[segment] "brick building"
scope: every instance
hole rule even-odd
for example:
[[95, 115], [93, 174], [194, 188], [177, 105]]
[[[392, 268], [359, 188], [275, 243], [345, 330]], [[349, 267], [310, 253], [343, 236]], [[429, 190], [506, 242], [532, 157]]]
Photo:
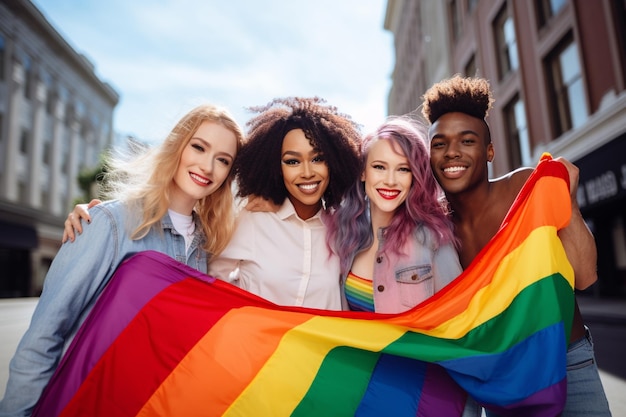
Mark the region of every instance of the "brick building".
[[626, 297], [626, 1], [617, 0], [388, 0], [384, 27], [393, 33], [396, 58], [388, 104], [389, 114], [403, 114], [415, 111], [421, 102], [421, 95], [433, 83], [457, 73], [485, 77], [490, 81], [496, 100], [488, 118], [497, 155], [491, 167], [491, 175], [496, 177], [520, 166], [533, 166], [544, 151], [567, 158], [580, 168], [579, 202], [583, 215], [595, 235], [598, 248], [599, 282], [588, 291], [598, 296]]

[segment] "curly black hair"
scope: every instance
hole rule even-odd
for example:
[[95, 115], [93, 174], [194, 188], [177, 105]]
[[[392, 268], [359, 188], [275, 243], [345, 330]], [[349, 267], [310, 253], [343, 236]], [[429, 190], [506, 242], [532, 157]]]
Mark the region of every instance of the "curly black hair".
[[461, 112], [477, 118], [485, 120], [494, 101], [488, 80], [477, 77], [463, 77], [457, 74], [451, 78], [440, 81], [429, 88], [423, 96], [422, 114], [431, 124], [444, 114], [452, 112]]
[[339, 112], [336, 107], [325, 104], [326, 100], [319, 98], [287, 97], [275, 99], [263, 106], [250, 107], [249, 110], [258, 114], [247, 122], [248, 132], [247, 141], [237, 155], [234, 167], [237, 176], [238, 196], [245, 197], [251, 195], [261, 196], [278, 204], [282, 204], [288, 194], [282, 175], [281, 164], [281, 152], [283, 140], [287, 133], [294, 129], [302, 129], [313, 148], [322, 153], [329, 170], [329, 184], [323, 198], [328, 209], [337, 207], [346, 192], [359, 179], [361, 168], [359, 153], [359, 145], [361, 138], [360, 128], [349, 116]]

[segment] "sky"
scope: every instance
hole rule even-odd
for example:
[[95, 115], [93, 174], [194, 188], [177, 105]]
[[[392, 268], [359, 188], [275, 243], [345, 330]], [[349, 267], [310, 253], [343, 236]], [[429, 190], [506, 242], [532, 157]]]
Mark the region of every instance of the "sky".
[[383, 28], [387, 0], [132, 0], [32, 0], [45, 17], [76, 51], [86, 56], [95, 66], [96, 75], [115, 89], [121, 97], [114, 114], [114, 130], [119, 134], [150, 142], [160, 142], [182, 115], [198, 104], [209, 102], [227, 107], [242, 126], [252, 115], [245, 107], [267, 104], [272, 98], [297, 95], [322, 97], [361, 124], [364, 134], [383, 121], [387, 114], [387, 101], [393, 68], [393, 35]]

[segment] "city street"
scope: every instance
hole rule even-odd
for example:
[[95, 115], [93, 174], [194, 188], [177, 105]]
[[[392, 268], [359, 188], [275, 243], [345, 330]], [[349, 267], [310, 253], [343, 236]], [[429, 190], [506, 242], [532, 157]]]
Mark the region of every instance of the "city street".
[[615, 300], [597, 299], [585, 297], [577, 297], [585, 323], [590, 327], [594, 343], [594, 349], [605, 390], [613, 416], [617, 417], [626, 416], [626, 397], [624, 393], [626, 389], [626, 360], [624, 360], [624, 352], [626, 348], [626, 302], [622, 300]]
[[[626, 326], [624, 320], [607, 320], [598, 315], [589, 314], [586, 320], [591, 327], [595, 345], [597, 360], [601, 370], [601, 375], [613, 416], [626, 416], [626, 398], [624, 394], [626, 390], [626, 362], [623, 358], [623, 353], [626, 348]], [[0, 346], [0, 392], [3, 397], [8, 375], [9, 362], [22, 335], [27, 327], [35, 305], [38, 298], [19, 298], [13, 299], [0, 300], [0, 332], [2, 339]], [[581, 302], [581, 308], [586, 307]]]
[[587, 321], [591, 329], [595, 347], [595, 351], [599, 367], [621, 379], [626, 381], [626, 361], [624, 358], [624, 352], [626, 349], [626, 326], [622, 325]]

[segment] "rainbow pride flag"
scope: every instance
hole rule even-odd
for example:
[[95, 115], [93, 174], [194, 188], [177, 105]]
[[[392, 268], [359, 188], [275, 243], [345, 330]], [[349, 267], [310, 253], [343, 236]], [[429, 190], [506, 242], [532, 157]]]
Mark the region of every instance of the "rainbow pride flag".
[[278, 306], [223, 282], [201, 274], [157, 252], [142, 252], [123, 262], [69, 348], [35, 410], [33, 416], [337, 416], [460, 416], [468, 394], [487, 408], [508, 416], [557, 416], [563, 408], [566, 392], [566, 352], [574, 307], [573, 272], [556, 232], [568, 224], [571, 213], [568, 176], [564, 166], [546, 155], [526, 183], [496, 236], [462, 275], [435, 296], [406, 313], [391, 315], [357, 312], [337, 312]]

